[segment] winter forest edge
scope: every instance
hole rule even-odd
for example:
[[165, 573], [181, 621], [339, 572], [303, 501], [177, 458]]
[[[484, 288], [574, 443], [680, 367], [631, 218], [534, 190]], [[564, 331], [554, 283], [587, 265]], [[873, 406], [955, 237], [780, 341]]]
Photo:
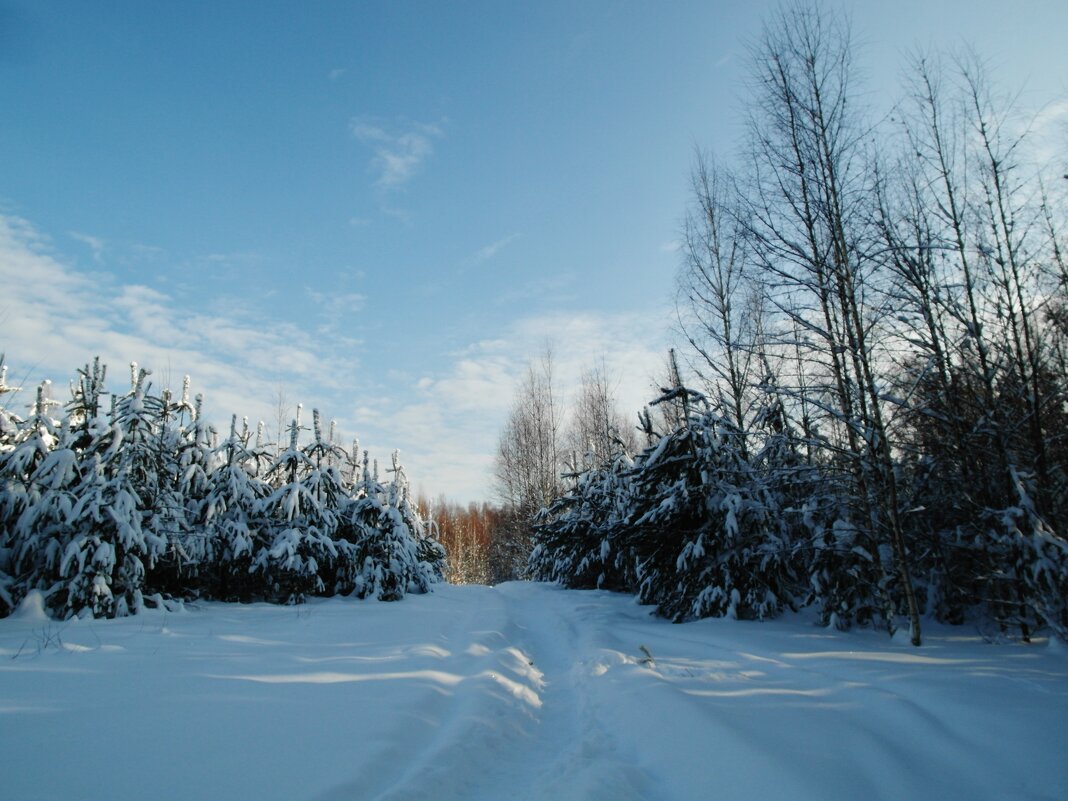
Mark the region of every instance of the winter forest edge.
[[[148, 372], [132, 364], [129, 391], [110, 395], [105, 391], [106, 368], [98, 360], [79, 371], [61, 421], [52, 416], [59, 403], [48, 396], [47, 386], [38, 387], [31, 413], [24, 421], [0, 408], [0, 440], [3, 450], [0, 516], [4, 530], [1, 599], [8, 612], [30, 591], [40, 591], [47, 609], [59, 618], [89, 613], [95, 617], [121, 616], [174, 600], [198, 598], [299, 603], [308, 595], [348, 594], [394, 601], [409, 592], [424, 592], [444, 575], [445, 553], [412, 505], [407, 479], [395, 453], [388, 481], [380, 478], [378, 464], [354, 442], [348, 451], [333, 441], [333, 427], [324, 435], [318, 411], [314, 412], [310, 443], [300, 446], [300, 409], [290, 425], [288, 443], [269, 447], [260, 424], [255, 434], [234, 416], [225, 439], [200, 418], [201, 398], [190, 401], [188, 377], [180, 398], [153, 393]], [[0, 394], [13, 392], [0, 366]]]
[[314, 594], [397, 600], [446, 579], [489, 583], [522, 577], [627, 592], [675, 622], [710, 616], [762, 619], [810, 606], [824, 625], [904, 627], [919, 646], [923, 618], [1026, 639], [1043, 630], [1068, 638], [1068, 269], [1062, 244], [1065, 179], [1028, 160], [1028, 135], [974, 57], [913, 59], [901, 102], [888, 117], [873, 123], [858, 104], [848, 29], [819, 12], [793, 5], [770, 19], [752, 55], [748, 125], [737, 166], [702, 155], [696, 157], [678, 281], [680, 350], [669, 357], [656, 396], [634, 424], [617, 409], [604, 370], [591, 369], [569, 414], [554, 389], [552, 353], [531, 363], [500, 441], [496, 462], [500, 508], [458, 508], [414, 499], [397, 455], [383, 472], [356, 443], [342, 448], [315, 412], [309, 429], [298, 414], [276, 444], [235, 416], [224, 436], [203, 421], [198, 400], [153, 389], [149, 373], [133, 367], [128, 389], [106, 392], [104, 366], [95, 361], [79, 370], [64, 404], [42, 385], [21, 418], [6, 401], [16, 393], [0, 375], [0, 614], [8, 614], [31, 592], [39, 592], [52, 616], [119, 616], [186, 599], [297, 603]]

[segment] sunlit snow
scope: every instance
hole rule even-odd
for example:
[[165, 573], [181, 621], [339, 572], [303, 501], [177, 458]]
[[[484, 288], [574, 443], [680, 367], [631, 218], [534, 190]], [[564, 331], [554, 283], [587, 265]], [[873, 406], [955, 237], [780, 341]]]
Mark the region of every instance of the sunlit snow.
[[331, 599], [300, 606], [196, 604], [174, 613], [151, 610], [125, 620], [50, 622], [31, 601], [0, 625], [0, 749], [5, 763], [2, 798], [31, 800], [330, 801], [441, 799], [715, 799], [719, 801], [865, 799], [1060, 799], [1068, 797], [1062, 733], [1068, 714], [1068, 655], [1055, 643], [989, 643], [971, 629], [928, 626], [922, 650], [872, 631], [830, 632], [799, 616], [761, 624], [716, 619], [675, 626], [652, 617], [629, 597], [594, 591], [566, 591], [545, 584], [512, 583], [495, 588], [440, 586], [431, 594], [392, 604]]

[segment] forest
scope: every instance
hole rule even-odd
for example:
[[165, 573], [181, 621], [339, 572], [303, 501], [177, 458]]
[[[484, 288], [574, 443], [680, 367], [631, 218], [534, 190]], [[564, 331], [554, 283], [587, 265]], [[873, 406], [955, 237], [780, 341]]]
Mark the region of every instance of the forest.
[[677, 285], [678, 349], [671, 351], [648, 406], [635, 418], [618, 410], [604, 366], [589, 370], [569, 410], [554, 382], [552, 350], [530, 362], [498, 445], [495, 479], [499, 504], [462, 505], [414, 497], [396, 454], [384, 474], [356, 442], [344, 449], [315, 413], [309, 430], [297, 416], [276, 443], [235, 417], [224, 436], [201, 417], [199, 400], [152, 390], [149, 373], [134, 366], [128, 388], [108, 393], [99, 361], [80, 369], [65, 403], [42, 385], [24, 418], [3, 401], [16, 390], [0, 378], [0, 613], [7, 614], [33, 589], [42, 592], [53, 615], [117, 616], [184, 597], [297, 603], [309, 595], [350, 594], [392, 600], [442, 580], [480, 584], [527, 578], [628, 592], [674, 622], [717, 615], [760, 620], [812, 606], [825, 626], [904, 628], [919, 646], [924, 618], [1027, 639], [1040, 630], [1068, 635], [1068, 270], [1063, 242], [1066, 180], [1032, 147], [1032, 131], [974, 53], [914, 55], [892, 111], [868, 110], [847, 23], [801, 4], [770, 16], [750, 53], [744, 133], [734, 156], [695, 154]]
[[[335, 442], [333, 424], [325, 433], [317, 410], [305, 445], [300, 406], [289, 426], [288, 442], [267, 443], [262, 422], [254, 433], [234, 416], [224, 438], [201, 417], [202, 397], [190, 398], [188, 376], [180, 396], [152, 390], [149, 372], [132, 363], [129, 388], [119, 393], [105, 390], [107, 368], [97, 360], [79, 370], [66, 405], [52, 398], [48, 383], [38, 387], [30, 415], [22, 419], [0, 405], [0, 606], [9, 614], [30, 591], [38, 591], [53, 616], [117, 617], [187, 599], [299, 603], [309, 595], [345, 595], [395, 601], [410, 592], [425, 592], [445, 574], [445, 550], [426, 530], [410, 496], [408, 480], [395, 452], [386, 478], [355, 441], [349, 451]], [[0, 364], [0, 398], [17, 390], [6, 383], [6, 369]]]
[[513, 507], [534, 510], [529, 571], [534, 578], [630, 592], [674, 621], [713, 616], [763, 619], [811, 605], [826, 625], [906, 626], [914, 645], [921, 644], [921, 621], [976, 622], [993, 636], [1029, 637], [1037, 628], [1068, 635], [1068, 371], [1068, 273], [1063, 242], [1065, 179], [1037, 157], [1027, 127], [976, 54], [913, 56], [899, 102], [881, 119], [866, 111], [847, 22], [799, 4], [771, 17], [751, 52], [745, 134], [734, 162], [698, 153], [692, 173], [692, 204], [685, 219], [677, 304], [682, 360], [673, 352], [659, 394], [640, 417], [641, 450], [630, 450], [607, 404], [584, 425], [602, 434], [562, 460], [554, 421], [560, 418], [544, 369], [521, 389], [498, 459]]

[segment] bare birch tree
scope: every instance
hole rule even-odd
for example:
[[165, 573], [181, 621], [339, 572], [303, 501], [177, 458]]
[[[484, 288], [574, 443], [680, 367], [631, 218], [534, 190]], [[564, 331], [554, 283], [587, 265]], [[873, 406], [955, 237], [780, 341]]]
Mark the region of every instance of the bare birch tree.
[[539, 360], [528, 363], [522, 383], [517, 390], [510, 417], [500, 438], [495, 464], [497, 490], [507, 517], [493, 543], [494, 551], [491, 558], [497, 579], [515, 578], [522, 574], [530, 548], [530, 525], [537, 512], [548, 505], [562, 493], [563, 450], [561, 446], [561, 412], [553, 381], [553, 357], [551, 349], [547, 348]]
[[[856, 108], [849, 29], [845, 24], [811, 7], [796, 5], [780, 10], [767, 25], [753, 54], [755, 101], [749, 124], [754, 176], [749, 194], [748, 231], [756, 259], [773, 285], [772, 301], [780, 313], [806, 333], [807, 358], [824, 366], [829, 382], [825, 387], [809, 386], [808, 400], [822, 405], [829, 423], [841, 434], [840, 457], [847, 468], [857, 519], [851, 522], [872, 540], [883, 575], [878, 584], [887, 604], [894, 579], [904, 599], [914, 645], [921, 643], [919, 611], [911, 576], [884, 405], [877, 376], [876, 331], [887, 309], [879, 303], [880, 261], [873, 257], [871, 180], [865, 149], [869, 131]], [[887, 607], [887, 621], [892, 625], [893, 608]], [[890, 546], [890, 559], [883, 555], [882, 545]]]

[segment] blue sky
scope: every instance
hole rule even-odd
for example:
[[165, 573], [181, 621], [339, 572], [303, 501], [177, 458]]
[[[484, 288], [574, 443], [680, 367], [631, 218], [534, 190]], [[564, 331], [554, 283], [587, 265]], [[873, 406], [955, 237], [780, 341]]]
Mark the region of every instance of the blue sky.
[[[395, 446], [421, 489], [463, 500], [490, 498], [492, 453], [525, 360], [551, 341], [565, 395], [583, 369], [603, 358], [627, 410], [638, 408], [669, 343], [678, 234], [694, 145], [729, 155], [741, 132], [746, 50], [773, 4], [762, 2], [483, 2], [479, 3], [75, 2], [0, 2], [0, 345], [15, 377], [28, 386], [47, 376], [63, 388], [74, 367], [100, 353], [111, 366], [113, 387], [121, 388], [131, 358], [153, 367], [156, 383], [178, 385], [186, 372], [205, 394], [209, 414], [224, 423], [233, 411], [274, 423], [280, 390], [288, 403], [319, 407], [384, 460]], [[1021, 101], [1056, 118], [1068, 97], [1068, 4], [1061, 2], [915, 2], [850, 4], [872, 105], [889, 105], [908, 49], [973, 42], [1008, 87], [1026, 87]]]

